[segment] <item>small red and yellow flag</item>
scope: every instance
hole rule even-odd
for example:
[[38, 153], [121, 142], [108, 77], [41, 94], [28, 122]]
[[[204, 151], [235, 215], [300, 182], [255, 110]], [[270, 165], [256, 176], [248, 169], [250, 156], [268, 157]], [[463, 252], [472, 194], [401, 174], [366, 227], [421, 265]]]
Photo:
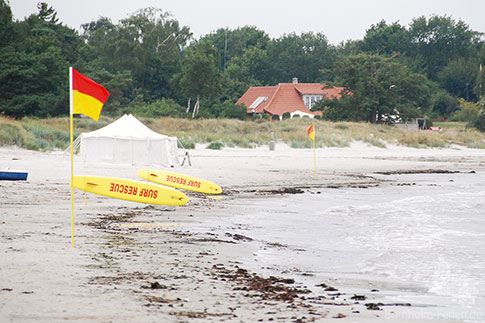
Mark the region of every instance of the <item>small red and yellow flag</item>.
[[307, 132], [308, 136], [312, 139], [313, 143], [314, 159], [314, 170], [315, 178], [317, 177], [316, 168], [316, 156], [315, 139], [315, 131], [314, 122], [312, 122], [312, 125], [308, 128]]
[[308, 128], [307, 133], [310, 138], [314, 141], [315, 141], [314, 123], [312, 123], [312, 125]]
[[75, 70], [74, 68], [72, 68], [71, 92], [72, 90], [71, 114], [83, 114], [88, 116], [97, 121], [98, 121], [101, 110], [104, 104], [110, 95], [108, 91], [101, 85]]

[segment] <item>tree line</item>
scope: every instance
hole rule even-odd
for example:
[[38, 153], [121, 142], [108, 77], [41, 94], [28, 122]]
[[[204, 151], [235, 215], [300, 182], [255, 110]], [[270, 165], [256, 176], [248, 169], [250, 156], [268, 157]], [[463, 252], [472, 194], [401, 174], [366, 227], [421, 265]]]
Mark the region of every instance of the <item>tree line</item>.
[[246, 118], [245, 107], [236, 106], [235, 102], [251, 86], [275, 85], [281, 82], [290, 82], [294, 76], [301, 82], [319, 82], [328, 86], [341, 85], [347, 90], [341, 100], [323, 100], [317, 105], [326, 119], [382, 122], [397, 115], [403, 118], [413, 117], [448, 118], [463, 110], [464, 102], [475, 104], [483, 93], [484, 78], [478, 67], [485, 61], [485, 48], [481, 33], [471, 30], [465, 22], [446, 16], [417, 17], [408, 26], [382, 21], [370, 26], [361, 40], [343, 42], [337, 45], [330, 44], [323, 33], [306, 32], [299, 35], [292, 33], [273, 39], [265, 32], [251, 25], [234, 29], [222, 28], [194, 40], [189, 27], [180, 25], [176, 18], [160, 9], [150, 8], [142, 9], [116, 24], [106, 17], [82, 25], [79, 32], [63, 24], [55, 9], [43, 2], [37, 5], [38, 12], [20, 21], [14, 21], [8, 0], [0, 0], [0, 113], [14, 118], [59, 116], [68, 114], [68, 67], [71, 66], [105, 86], [111, 94], [102, 114], [117, 115], [127, 112], [154, 117], [164, 116], [218, 118]]

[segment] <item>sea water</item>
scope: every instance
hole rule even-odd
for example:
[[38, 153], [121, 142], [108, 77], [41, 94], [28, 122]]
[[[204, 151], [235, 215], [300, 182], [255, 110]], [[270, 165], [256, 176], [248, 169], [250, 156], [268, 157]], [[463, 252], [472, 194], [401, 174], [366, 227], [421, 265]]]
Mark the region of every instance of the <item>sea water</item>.
[[349, 293], [364, 293], [383, 303], [410, 303], [412, 307], [385, 313], [393, 319], [412, 320], [453, 320], [469, 322], [485, 322], [485, 173], [457, 173], [448, 174], [374, 175], [390, 182], [375, 187], [363, 188], [317, 189], [301, 194], [270, 198], [245, 200], [245, 210], [228, 218], [226, 223], [218, 222], [218, 228], [251, 237], [259, 244], [252, 257], [243, 261], [246, 265], [260, 271], [287, 273], [306, 273], [301, 276], [309, 286], [324, 282]]

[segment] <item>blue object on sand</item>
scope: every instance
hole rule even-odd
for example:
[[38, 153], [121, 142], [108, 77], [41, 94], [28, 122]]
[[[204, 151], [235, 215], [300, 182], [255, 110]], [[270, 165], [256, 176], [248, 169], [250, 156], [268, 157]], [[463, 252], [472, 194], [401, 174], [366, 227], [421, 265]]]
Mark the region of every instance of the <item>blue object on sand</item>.
[[28, 172], [24, 171], [12, 170], [0, 170], [0, 180], [27, 180]]

